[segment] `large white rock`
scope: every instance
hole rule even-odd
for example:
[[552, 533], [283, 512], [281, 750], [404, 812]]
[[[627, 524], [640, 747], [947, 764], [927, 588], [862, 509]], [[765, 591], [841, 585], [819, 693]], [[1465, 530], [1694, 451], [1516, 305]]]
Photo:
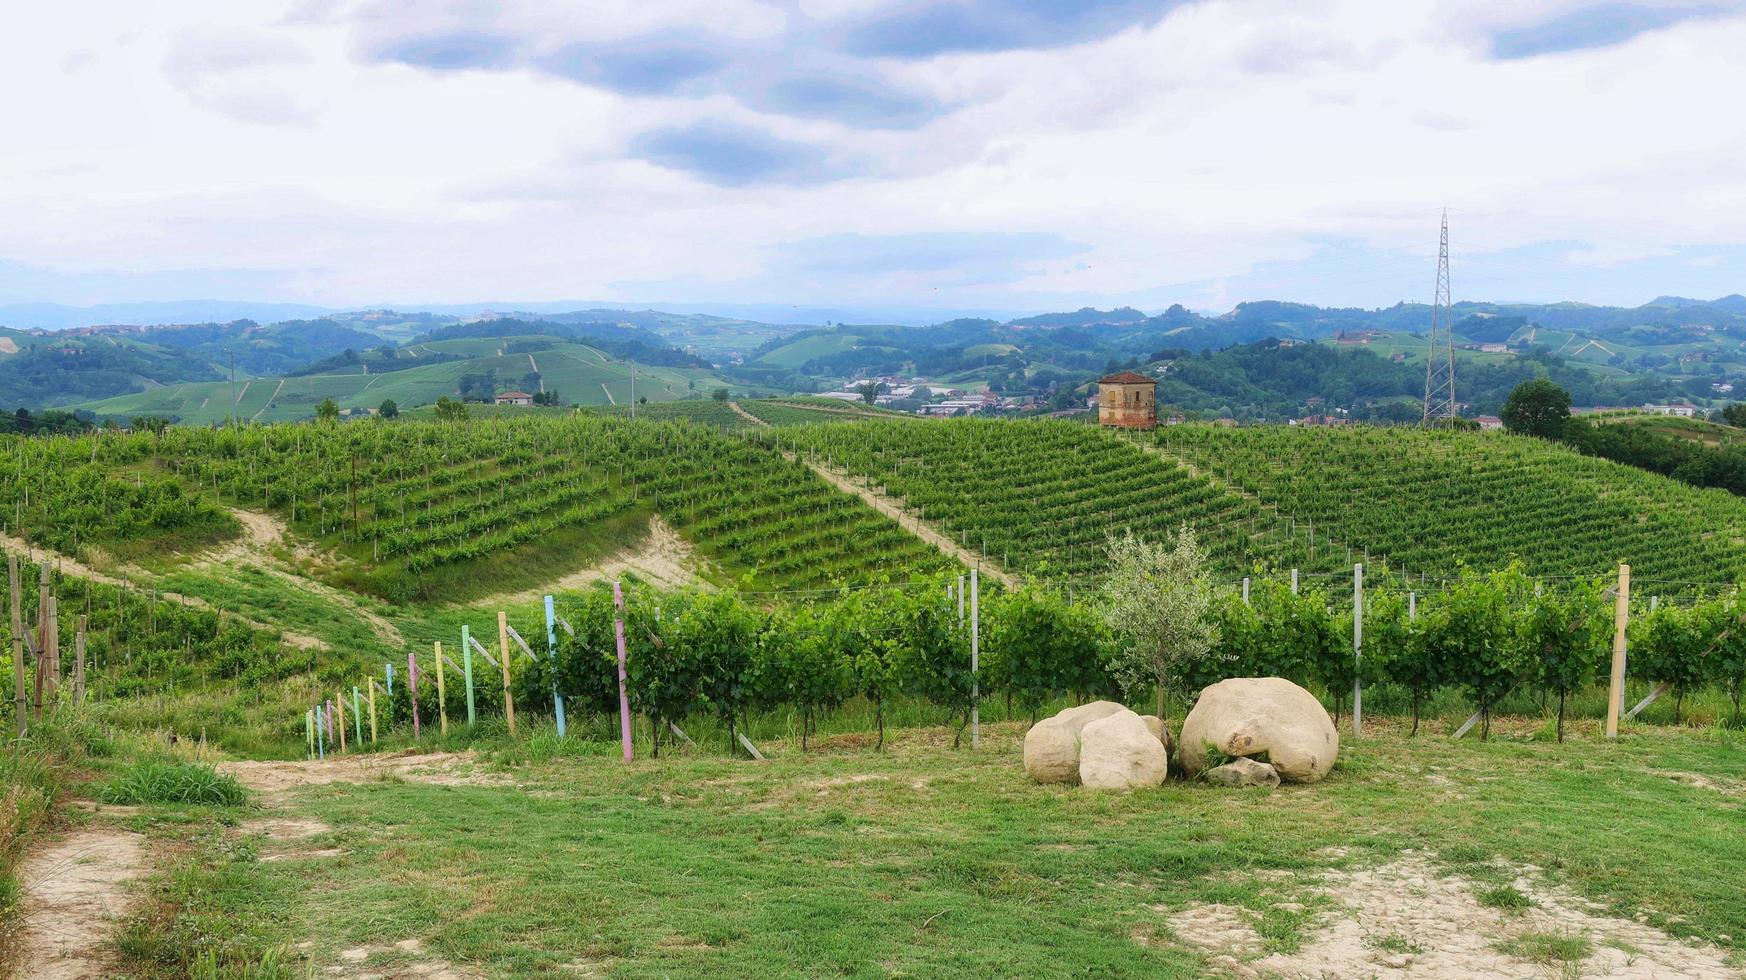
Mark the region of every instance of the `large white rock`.
[[1163, 719], [1155, 715], [1140, 715], [1142, 720], [1153, 734], [1158, 737], [1164, 748], [1167, 756], [1172, 754], [1173, 746], [1170, 732]]
[[1161, 785], [1167, 774], [1167, 756], [1161, 741], [1136, 713], [1125, 711], [1085, 724], [1080, 736], [1079, 771], [1080, 782], [1086, 787], [1096, 789], [1127, 789]]
[[1185, 720], [1180, 736], [1177, 758], [1183, 770], [1193, 776], [1208, 768], [1209, 751], [1227, 757], [1265, 757], [1284, 781], [1315, 782], [1326, 776], [1335, 763], [1340, 740], [1333, 722], [1318, 700], [1306, 690], [1284, 678], [1230, 678], [1205, 688]]
[[1202, 778], [1212, 784], [1235, 788], [1261, 787], [1272, 788], [1279, 786], [1280, 778], [1274, 766], [1245, 757], [1239, 757], [1226, 764], [1209, 769], [1202, 774]]
[[1075, 783], [1079, 781], [1079, 742], [1081, 731], [1086, 724], [1126, 710], [1121, 704], [1105, 701], [1097, 701], [1065, 710], [1034, 725], [1026, 734], [1024, 745], [1024, 764], [1028, 775], [1038, 783]]

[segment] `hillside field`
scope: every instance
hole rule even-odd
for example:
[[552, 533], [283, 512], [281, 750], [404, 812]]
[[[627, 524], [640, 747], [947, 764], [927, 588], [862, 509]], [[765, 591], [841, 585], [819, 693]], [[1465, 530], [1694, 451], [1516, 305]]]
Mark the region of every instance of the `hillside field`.
[[[703, 399], [557, 409], [473, 408], [465, 422], [405, 417], [0, 440], [1, 546], [22, 561], [15, 599], [26, 627], [53, 592], [64, 660], [81, 630], [89, 703], [53, 694], [13, 768], [16, 804], [0, 824], [0, 872], [62, 846], [136, 861], [113, 874], [130, 911], [97, 947], [113, 973], [143, 977], [344, 976], [1205, 975], [1394, 973], [1417, 961], [1440, 973], [1735, 976], [1746, 963], [1746, 923], [1734, 898], [1746, 869], [1740, 700], [1746, 685], [1745, 603], [1731, 586], [1746, 569], [1746, 501], [1503, 433], [1181, 426], [1128, 435], [1073, 421], [922, 420], [828, 399]], [[1323, 701], [1342, 729], [1341, 762], [1325, 783], [1235, 794], [1191, 781], [1114, 796], [1028, 783], [1019, 760], [1029, 720], [1101, 696], [1181, 719], [1202, 686], [1225, 676], [1292, 678]], [[1169, 538], [1186, 525], [1207, 546], [1215, 656], [1154, 684], [1125, 674], [1099, 605], [1110, 535]], [[1632, 564], [1627, 702], [1648, 701], [1614, 743], [1599, 734], [1614, 607], [1602, 590], [1622, 561]], [[615, 623], [623, 621], [636, 762], [620, 761]], [[979, 572], [977, 687], [956, 589]], [[1353, 659], [1353, 565], [1365, 565], [1364, 660]], [[0, 676], [12, 670], [13, 626], [0, 621]], [[1355, 682], [1365, 689], [1362, 739], [1347, 703]], [[23, 917], [0, 876], [0, 924]], [[95, 813], [48, 806], [58, 793], [92, 801]], [[744, 760], [743, 735], [768, 761]]]

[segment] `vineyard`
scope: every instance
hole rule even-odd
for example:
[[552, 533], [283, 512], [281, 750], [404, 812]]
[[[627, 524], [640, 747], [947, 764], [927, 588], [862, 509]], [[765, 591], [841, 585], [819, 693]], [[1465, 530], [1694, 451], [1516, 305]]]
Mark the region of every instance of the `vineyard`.
[[1554, 444], [1496, 434], [1370, 428], [1244, 429], [1180, 426], [1158, 430], [1157, 444], [1295, 516], [1353, 540], [1411, 570], [1436, 576], [1453, 573], [1460, 565], [1491, 569], [1520, 558], [1531, 573], [1544, 576], [1588, 575], [1622, 561], [1631, 564], [1641, 579], [1673, 588], [1684, 583], [1729, 584], [1746, 569], [1746, 501], [1720, 490], [1698, 490], [1636, 469], [1583, 456]]

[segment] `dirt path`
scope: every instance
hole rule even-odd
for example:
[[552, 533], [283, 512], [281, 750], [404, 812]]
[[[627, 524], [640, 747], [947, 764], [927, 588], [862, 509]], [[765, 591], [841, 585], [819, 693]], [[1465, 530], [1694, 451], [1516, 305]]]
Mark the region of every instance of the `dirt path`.
[[27, 856], [20, 869], [24, 908], [17, 976], [43, 980], [92, 980], [113, 975], [107, 950], [115, 921], [127, 910], [130, 898], [125, 884], [145, 871], [146, 861], [142, 835], [101, 826], [91, 826], [76, 832], [48, 848]]
[[[1018, 588], [1017, 580], [974, 551], [960, 545], [948, 536], [907, 512], [901, 505], [846, 475], [830, 470], [822, 464], [811, 461], [803, 461], [807, 466], [833, 486], [858, 497], [879, 512], [896, 520], [901, 527], [968, 567], [979, 568], [982, 574], [1013, 590]], [[791, 460], [797, 457], [785, 453]]]
[[284, 387], [285, 383], [285, 379], [280, 379], [277, 386], [274, 391], [265, 402], [262, 408], [251, 416], [251, 420], [257, 420], [264, 411], [273, 404]]
[[[426, 752], [409, 751], [397, 754], [329, 755], [326, 759], [294, 761], [230, 761], [216, 763], [217, 770], [231, 775], [259, 794], [268, 808], [284, 804], [295, 791], [303, 787], [341, 782], [366, 783], [391, 778], [436, 785], [459, 786], [465, 785], [514, 786], [517, 782], [507, 775], [484, 771], [476, 765], [474, 753]], [[307, 822], [279, 821], [287, 827], [306, 827]]]
[[494, 595], [460, 604], [472, 608], [498, 608], [536, 603], [544, 596], [574, 591], [599, 582], [616, 580], [631, 575], [644, 582], [666, 589], [707, 585], [699, 574], [705, 561], [696, 555], [692, 546], [658, 515], [650, 518], [647, 535], [640, 541], [597, 564], [571, 572], [541, 587], [520, 592]]
[[[290, 541], [288, 528], [278, 516], [232, 507], [229, 512], [244, 528], [245, 536], [203, 556], [202, 563], [228, 565], [247, 564], [280, 579], [293, 587], [313, 594], [366, 622], [378, 639], [392, 647], [404, 646], [403, 636], [391, 622], [363, 607], [356, 596], [287, 569], [271, 550]], [[312, 553], [303, 548], [299, 553], [306, 556]], [[323, 641], [313, 640], [319, 646]]]
[[726, 403], [730, 409], [743, 418], [754, 425], [762, 427], [768, 427], [769, 423], [745, 410], [737, 401], [730, 401]]
[[601, 382], [601, 386], [609, 401], [609, 404], [616, 406], [617, 403], [605, 382]]

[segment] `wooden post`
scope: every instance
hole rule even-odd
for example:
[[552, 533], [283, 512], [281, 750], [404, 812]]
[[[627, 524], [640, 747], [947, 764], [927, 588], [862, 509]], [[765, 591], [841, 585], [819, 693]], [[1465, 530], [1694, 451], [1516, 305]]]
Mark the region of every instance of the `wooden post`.
[[371, 743], [375, 744], [378, 738], [378, 734], [375, 693], [375, 680], [371, 677], [367, 679], [367, 700], [371, 733]]
[[45, 700], [51, 703], [57, 700], [61, 677], [61, 668], [58, 629], [58, 602], [56, 596], [50, 595], [46, 601], [45, 631], [46, 629], [47, 670], [45, 674]]
[[559, 689], [558, 678], [558, 663], [556, 659], [555, 612], [553, 595], [545, 595], [543, 601], [548, 647], [548, 660], [553, 680], [553, 695], [555, 718], [559, 739], [565, 738], [567, 726], [564, 699]]
[[971, 708], [971, 729], [973, 750], [979, 746], [979, 712], [980, 700], [979, 655], [980, 649], [979, 626], [979, 572], [972, 568], [970, 579], [971, 655], [972, 695]]
[[1626, 633], [1629, 615], [1629, 588], [1630, 566], [1622, 563], [1619, 567], [1618, 586], [1615, 607], [1615, 633], [1613, 645], [1607, 715], [1605, 733], [1607, 738], [1617, 738], [1621, 709], [1621, 700], [1624, 695], [1624, 688], [1626, 664]]
[[472, 665], [472, 646], [469, 627], [463, 624], [462, 629], [463, 672], [466, 695], [468, 726], [472, 727], [476, 720], [475, 698]]
[[439, 708], [439, 722], [440, 734], [446, 738], [447, 732], [446, 698], [442, 646], [441, 641], [435, 641], [434, 646], [437, 692], [437, 696]]
[[1352, 712], [1353, 731], [1355, 739], [1362, 736], [1362, 689], [1359, 675], [1362, 657], [1363, 587], [1363, 564], [1354, 564], [1354, 616], [1353, 633], [1354, 655], [1354, 682]]
[[12, 641], [12, 654], [14, 666], [16, 714], [16, 735], [22, 737], [28, 729], [28, 704], [25, 667], [24, 662], [24, 645], [21, 637], [15, 634]]
[[624, 626], [625, 604], [620, 581], [615, 580], [613, 588], [616, 611], [615, 626], [621, 730], [622, 755], [625, 761], [632, 761], [634, 757], [631, 722], [628, 699], [626, 663], [626, 644]]
[[506, 611], [500, 611], [498, 616], [499, 634], [499, 652], [505, 712], [510, 735], [514, 737], [516, 729], [511, 681], [510, 654]]
[[80, 615], [75, 636], [75, 664], [73, 678], [74, 702], [75, 706], [82, 705], [85, 698], [85, 675], [87, 632], [87, 617]]
[[313, 712], [306, 709], [305, 716], [305, 728], [308, 758], [312, 760], [316, 758], [315, 745], [315, 738], [313, 716]]

